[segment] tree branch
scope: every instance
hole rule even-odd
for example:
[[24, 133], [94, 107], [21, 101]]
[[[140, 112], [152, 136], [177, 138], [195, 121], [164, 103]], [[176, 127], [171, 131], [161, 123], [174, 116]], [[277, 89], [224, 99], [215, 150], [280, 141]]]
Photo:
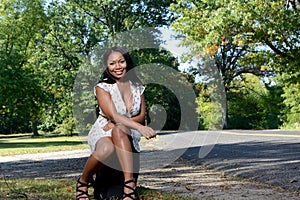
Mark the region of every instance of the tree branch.
[[[296, 0], [288, 0], [288, 3], [290, 3], [294, 11], [299, 14], [299, 13], [297, 9]], [[298, 0], [299, 4], [300, 2], [299, 0]]]
[[[74, 69], [76, 69], [76, 65], [74, 64], [72, 60], [67, 54], [63, 48], [60, 48], [63, 54], [67, 59], [70, 63]], [[59, 39], [55, 34], [51, 33], [52, 35], [56, 40], [58, 44], [58, 45], [62, 47], [61, 43]]]
[[268, 36], [267, 35], [264, 39], [265, 43], [278, 55], [279, 55], [283, 58], [287, 57], [287, 55], [288, 54], [284, 53], [278, 49], [268, 40]]

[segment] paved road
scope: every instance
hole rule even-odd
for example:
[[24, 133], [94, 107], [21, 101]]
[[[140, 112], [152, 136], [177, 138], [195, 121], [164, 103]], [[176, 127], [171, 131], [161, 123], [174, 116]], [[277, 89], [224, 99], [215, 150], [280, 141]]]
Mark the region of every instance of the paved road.
[[[263, 130], [257, 131], [235, 130], [229, 131], [213, 131], [209, 132], [203, 131], [199, 131], [190, 146], [185, 152], [182, 157], [191, 161], [194, 163], [202, 164], [208, 168], [224, 172], [231, 175], [237, 175], [241, 177], [245, 177], [250, 179], [281, 186], [281, 187], [300, 191], [300, 131]], [[192, 138], [195, 133], [185, 133], [187, 138]]]

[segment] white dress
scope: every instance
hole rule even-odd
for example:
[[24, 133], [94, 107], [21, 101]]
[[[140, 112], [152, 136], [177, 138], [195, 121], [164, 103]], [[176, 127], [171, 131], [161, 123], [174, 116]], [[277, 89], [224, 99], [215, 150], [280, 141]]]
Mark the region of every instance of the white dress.
[[[113, 102], [115, 106], [118, 113], [126, 116], [131, 117], [139, 114], [141, 106], [141, 95], [143, 94], [145, 87], [140, 85], [133, 84], [130, 80], [130, 86], [132, 94], [132, 105], [131, 110], [127, 112], [126, 106], [123, 100], [120, 92], [116, 83], [110, 84], [102, 82], [97, 84], [95, 88], [99, 87], [110, 93]], [[92, 152], [95, 151], [95, 146], [98, 140], [103, 137], [111, 137], [112, 129], [104, 132], [103, 128], [109, 121], [104, 114], [100, 107], [99, 115], [88, 134], [88, 143], [90, 146]], [[140, 151], [139, 143], [141, 135], [137, 130], [130, 129], [133, 141], [133, 145], [137, 152], [141, 152]], [[95, 96], [96, 94], [96, 90], [94, 90]]]

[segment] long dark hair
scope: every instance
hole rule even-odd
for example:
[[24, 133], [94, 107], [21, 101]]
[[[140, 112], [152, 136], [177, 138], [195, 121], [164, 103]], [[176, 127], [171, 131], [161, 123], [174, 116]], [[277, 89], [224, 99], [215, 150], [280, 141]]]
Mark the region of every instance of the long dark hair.
[[126, 61], [127, 66], [126, 67], [126, 74], [122, 79], [122, 81], [126, 81], [130, 80], [135, 84], [141, 84], [141, 82], [137, 76], [134, 70], [134, 64], [130, 55], [125, 49], [117, 46], [110, 48], [103, 56], [103, 63], [104, 71], [102, 74], [101, 80], [98, 82], [103, 82], [107, 83], [112, 84], [116, 83], [116, 78], [110, 73], [108, 69], [107, 62], [109, 55], [113, 52], [117, 52], [121, 53]]

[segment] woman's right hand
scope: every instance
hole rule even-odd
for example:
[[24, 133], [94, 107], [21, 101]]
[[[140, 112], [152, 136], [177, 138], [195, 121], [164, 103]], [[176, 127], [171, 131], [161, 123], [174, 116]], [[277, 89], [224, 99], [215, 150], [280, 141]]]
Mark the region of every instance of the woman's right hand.
[[108, 122], [103, 128], [104, 131], [107, 131], [114, 128], [115, 124], [111, 123], [113, 122]]
[[147, 139], [155, 138], [156, 136], [156, 132], [150, 127], [141, 125], [141, 127], [137, 130]]

